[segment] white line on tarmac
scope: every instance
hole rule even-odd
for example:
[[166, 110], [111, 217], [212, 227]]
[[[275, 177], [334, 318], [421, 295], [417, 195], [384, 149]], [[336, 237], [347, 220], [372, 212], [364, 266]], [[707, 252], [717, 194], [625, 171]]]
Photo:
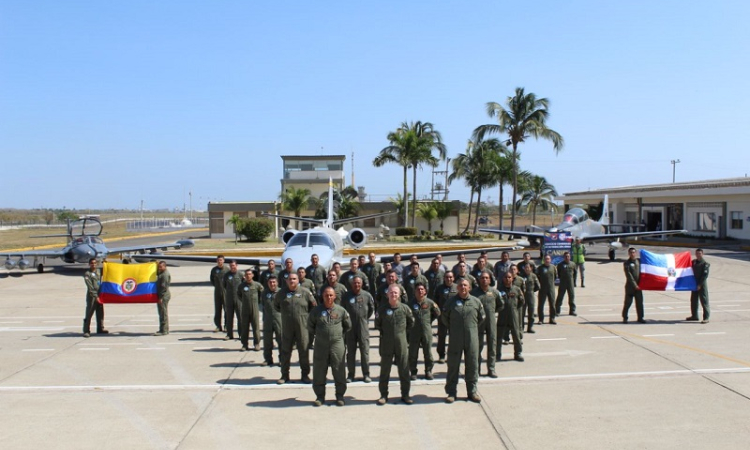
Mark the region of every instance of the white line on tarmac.
[[646, 334], [641, 336], [646, 337], [661, 337], [670, 336], [674, 336], [674, 334]]
[[56, 350], [54, 349], [49, 349], [42, 348], [38, 349], [24, 349], [21, 351], [26, 352], [48, 352]]
[[102, 343], [82, 342], [84, 343], [80, 343], [77, 345], [94, 346], [118, 346], [139, 345], [143, 345], [143, 343], [139, 342], [132, 342], [118, 343], [114, 342], [110, 343]]
[[560, 341], [567, 340], [567, 338], [543, 338], [539, 339], [536, 339], [536, 341]]
[[95, 347], [89, 348], [85, 348], [85, 347], [83, 348], [79, 348], [80, 351], [107, 351], [111, 349], [109, 348]]
[[698, 335], [723, 335], [727, 333], [725, 332], [699, 332], [695, 334]]
[[611, 307], [606, 309], [591, 309], [588, 311], [594, 311], [598, 312], [605, 311], [612, 311]]
[[621, 338], [621, 336], [592, 336], [591, 339], [617, 339]]
[[64, 321], [62, 320], [49, 320], [45, 321], [42, 321], [42, 323], [64, 323]]
[[4, 322], [0, 322], [0, 324], [19, 324], [24, 322], [22, 321], [2, 321]]
[[[63, 331], [65, 327], [0, 327], [0, 332], [15, 331]], [[68, 327], [73, 328], [79, 329], [81, 327]]]
[[154, 322], [157, 320], [155, 319], [132, 319], [129, 321], [134, 322]]
[[203, 320], [205, 319], [199, 318], [192, 318], [188, 319], [177, 319], [178, 321], [183, 322], [194, 322]]
[[[293, 383], [280, 385], [270, 382], [266, 384], [249, 385], [231, 384], [152, 385], [118, 385], [46, 386], [0, 386], [0, 392], [34, 392], [57, 391], [78, 391], [82, 392], [93, 391], [187, 391], [206, 390], [210, 391], [227, 390], [257, 390], [280, 389], [311, 389], [309, 384]], [[589, 373], [562, 375], [550, 375], [515, 377], [509, 377], [494, 379], [480, 378], [478, 383], [483, 385], [534, 381], [553, 381], [577, 379], [625, 378], [636, 377], [641, 378], [671, 376], [702, 376], [707, 374], [750, 373], [750, 367], [735, 368], [684, 369], [678, 370], [627, 372], [599, 373]], [[445, 379], [412, 381], [411, 385], [444, 385]], [[355, 382], [347, 384], [349, 388], [366, 387], [372, 387], [373, 383]], [[390, 381], [391, 386], [399, 383], [398, 379]], [[464, 384], [462, 379], [459, 384]]]
[[163, 347], [138, 347], [140, 348], [136, 348], [136, 350], [165, 350], [165, 348]]

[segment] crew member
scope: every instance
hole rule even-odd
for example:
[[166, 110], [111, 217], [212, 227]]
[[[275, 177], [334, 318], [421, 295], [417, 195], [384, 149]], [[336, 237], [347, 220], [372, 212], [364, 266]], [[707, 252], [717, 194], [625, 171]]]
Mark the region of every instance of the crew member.
[[215, 327], [214, 332], [223, 332], [222, 315], [224, 308], [224, 290], [222, 284], [223, 277], [230, 269], [224, 264], [225, 260], [224, 255], [218, 255], [216, 260], [217, 264], [211, 271], [210, 276], [210, 281], [214, 289], [214, 321]]
[[165, 335], [169, 334], [168, 305], [171, 298], [170, 288], [171, 280], [171, 276], [169, 272], [165, 261], [159, 261], [157, 268], [157, 282], [156, 282], [158, 302], [157, 303], [157, 309], [159, 317], [159, 331], [153, 334], [157, 336]]
[[249, 351], [249, 329], [252, 325], [254, 348], [255, 351], [260, 351], [259, 326], [259, 304], [264, 289], [261, 284], [253, 280], [254, 274], [252, 269], [247, 269], [244, 274], [245, 278], [238, 288], [237, 294], [239, 299], [240, 307], [240, 319], [238, 325], [240, 339], [242, 346], [241, 351]]
[[90, 325], [92, 316], [96, 315], [97, 330], [97, 334], [109, 334], [108, 330], [105, 329], [103, 324], [104, 316], [104, 310], [103, 305], [98, 300], [101, 281], [100, 275], [97, 269], [97, 261], [94, 257], [89, 260], [89, 268], [84, 274], [84, 280], [87, 288], [85, 317], [83, 323], [83, 336], [86, 338], [90, 337]]
[[348, 371], [348, 381], [351, 382], [355, 380], [356, 353], [358, 347], [360, 351], [360, 358], [363, 376], [366, 383], [371, 383], [369, 363], [369, 358], [370, 338], [368, 325], [369, 319], [374, 313], [375, 308], [374, 301], [370, 293], [363, 289], [363, 281], [360, 277], [356, 276], [351, 279], [352, 290], [344, 298], [342, 305], [352, 319], [352, 330], [346, 336], [345, 342], [347, 347], [346, 358], [346, 363]]
[[279, 355], [278, 361], [281, 361], [280, 351], [281, 349], [281, 339], [282, 325], [280, 312], [276, 311], [274, 307], [274, 300], [279, 291], [278, 284], [278, 279], [276, 275], [272, 275], [267, 278], [268, 289], [264, 292], [263, 297], [263, 354], [264, 360], [261, 366], [273, 366], [273, 348], [275, 342]]
[[544, 310], [545, 302], [549, 303], [549, 324], [556, 324], [555, 317], [556, 317], [555, 302], [555, 281], [557, 277], [557, 270], [555, 266], [551, 264], [551, 255], [544, 255], [543, 264], [538, 267], [536, 273], [539, 280], [540, 286], [538, 297], [538, 324], [544, 324]]
[[225, 274], [223, 280], [224, 296], [225, 326], [226, 336], [223, 340], [230, 340], [234, 339], [234, 321], [236, 316], [238, 324], [238, 331], [239, 333], [240, 311], [239, 299], [237, 295], [239, 287], [243, 280], [239, 273], [236, 261], [231, 260], [229, 264], [230, 271]]
[[643, 291], [639, 288], [640, 274], [640, 258], [636, 258], [636, 249], [632, 247], [628, 249], [628, 259], [623, 263], [624, 271], [626, 279], [624, 304], [622, 314], [623, 323], [628, 323], [628, 312], [635, 298], [636, 310], [639, 323], [645, 323], [644, 314]]
[[478, 286], [471, 291], [471, 295], [479, 300], [484, 307], [485, 317], [484, 323], [478, 330], [478, 342], [479, 344], [478, 353], [481, 364], [481, 355], [486, 335], [487, 344], [487, 372], [489, 377], [493, 378], [497, 378], [497, 374], [495, 369], [496, 363], [496, 357], [498, 353], [497, 344], [498, 335], [497, 332], [497, 313], [503, 310], [506, 306], [499, 291], [491, 286], [492, 275], [488, 270], [480, 274]]
[[[443, 284], [437, 287], [435, 299], [440, 310], [443, 311], [451, 298], [455, 297], [457, 294], [457, 285], [454, 281], [455, 274], [451, 271], [447, 271], [444, 276], [444, 280]], [[446, 337], [448, 333], [448, 330], [443, 320], [438, 320], [438, 336], [436, 350], [439, 358], [437, 363], [441, 364], [445, 363], [445, 354]]]
[[281, 370], [281, 376], [277, 383], [282, 384], [290, 381], [291, 354], [294, 345], [297, 346], [302, 383], [310, 383], [309, 374], [310, 370], [309, 357], [309, 331], [307, 327], [307, 319], [310, 312], [317, 304], [311, 292], [299, 286], [299, 278], [295, 272], [288, 275], [285, 289], [280, 290], [274, 301], [274, 309], [281, 314], [282, 323]]
[[376, 329], [380, 331], [379, 351], [381, 355], [379, 385], [380, 397], [376, 404], [383, 405], [387, 402], [391, 367], [394, 361], [398, 369], [401, 391], [401, 400], [406, 404], [414, 403], [410, 396], [410, 379], [408, 363], [407, 330], [411, 329], [414, 323], [414, 318], [408, 305], [402, 302], [400, 286], [394, 283], [388, 287], [388, 301], [379, 307], [374, 324]]
[[572, 257], [572, 261], [575, 265], [574, 264], [573, 282], [573, 286], [576, 287], [577, 285], [577, 276], [580, 272], [581, 288], [585, 288], [584, 279], [586, 247], [581, 243], [580, 237], [576, 237], [574, 243], [571, 248]]
[[703, 257], [704, 250], [699, 248], [695, 250], [695, 258], [692, 262], [692, 268], [696, 281], [696, 290], [691, 292], [691, 315], [685, 320], [692, 321], [698, 321], [698, 304], [699, 300], [703, 311], [703, 319], [700, 323], [708, 323], [710, 316], [709, 297], [707, 281], [710, 265]]
[[560, 282], [555, 304], [556, 308], [556, 314], [561, 316], [562, 303], [565, 296], [567, 293], [569, 310], [569, 315], [576, 316], [575, 293], [574, 285], [575, 269], [575, 264], [571, 260], [571, 256], [569, 252], [565, 252], [563, 255], [563, 261], [557, 264], [557, 272]]
[[[524, 300], [523, 294], [519, 288], [513, 284], [513, 277], [512, 273], [506, 273], [502, 281], [502, 285], [500, 288], [500, 293], [503, 297], [505, 308], [500, 313], [498, 319], [498, 324], [501, 329], [501, 334], [505, 334], [505, 329], [509, 329], [513, 339], [514, 351], [514, 360], [521, 362], [525, 361], [522, 355], [522, 341], [520, 331], [519, 315], [516, 313]], [[497, 360], [501, 360], [502, 346], [498, 346], [497, 353]]]
[[425, 379], [429, 380], [433, 379], [433, 370], [434, 362], [431, 350], [433, 338], [432, 329], [432, 322], [436, 320], [440, 315], [440, 310], [435, 302], [427, 297], [427, 291], [426, 286], [422, 283], [416, 283], [414, 288], [415, 296], [410, 303], [415, 324], [408, 334], [409, 342], [409, 362], [411, 374], [411, 380], [416, 380], [418, 371], [418, 357], [420, 345], [423, 350], [423, 356], [425, 367]]

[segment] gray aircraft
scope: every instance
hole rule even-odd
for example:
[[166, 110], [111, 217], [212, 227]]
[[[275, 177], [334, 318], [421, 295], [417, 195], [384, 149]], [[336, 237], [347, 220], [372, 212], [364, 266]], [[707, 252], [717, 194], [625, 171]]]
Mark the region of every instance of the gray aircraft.
[[643, 236], [656, 236], [680, 234], [687, 233], [687, 230], [645, 231], [614, 233], [609, 233], [609, 217], [608, 196], [605, 194], [602, 215], [599, 221], [594, 220], [589, 217], [586, 211], [580, 208], [572, 208], [566, 212], [561, 223], [547, 230], [542, 230], [538, 232], [528, 232], [492, 229], [481, 229], [479, 231], [503, 235], [520, 236], [527, 238], [516, 242], [519, 246], [526, 247], [531, 245], [528, 238], [532, 238], [543, 242], [546, 233], [567, 232], [571, 233], [572, 238], [580, 238], [582, 242], [607, 242], [609, 249], [608, 255], [610, 260], [615, 260], [615, 251], [623, 246], [619, 239]]
[[32, 237], [68, 237], [68, 244], [61, 249], [55, 250], [31, 250], [0, 253], [0, 257], [6, 257], [4, 266], [8, 271], [16, 268], [24, 270], [32, 266], [32, 263], [26, 258], [33, 258], [33, 264], [39, 273], [43, 273], [45, 263], [47, 258], [58, 258], [67, 263], [87, 263], [92, 257], [101, 261], [109, 255], [114, 254], [122, 254], [126, 256], [126, 261], [134, 254], [154, 253], [160, 250], [165, 250], [171, 248], [191, 248], [194, 244], [192, 240], [182, 240], [169, 244], [118, 247], [114, 248], [108, 248], [100, 237], [103, 227], [99, 219], [92, 217], [82, 217], [81, 219], [68, 223], [68, 232], [64, 234], [37, 236]]

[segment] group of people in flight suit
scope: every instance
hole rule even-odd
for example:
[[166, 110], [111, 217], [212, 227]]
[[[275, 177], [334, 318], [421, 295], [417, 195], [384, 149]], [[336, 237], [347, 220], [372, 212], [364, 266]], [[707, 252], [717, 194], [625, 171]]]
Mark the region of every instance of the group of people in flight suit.
[[[584, 249], [578, 239], [571, 250], [578, 263], [572, 261], [570, 252], [564, 253], [562, 262], [553, 266], [549, 254], [537, 268], [527, 252], [518, 264], [512, 264], [507, 251], [494, 266], [483, 252], [471, 268], [464, 254], [459, 255], [457, 264], [448, 270], [439, 255], [432, 259], [428, 270], [422, 270], [415, 255], [405, 265], [397, 252], [391, 262], [378, 263], [375, 253], [351, 259], [348, 270], [344, 271], [336, 263], [330, 271], [321, 266], [317, 255], [312, 255], [310, 266], [294, 268], [294, 261], [287, 259], [280, 271], [272, 259], [255, 282], [253, 269], [239, 274], [235, 260], [227, 264], [220, 255], [209, 277], [214, 287], [215, 312], [214, 316], [215, 332], [226, 332], [225, 340], [234, 340], [235, 318], [242, 351], [249, 351], [250, 328], [252, 332], [254, 351], [260, 351], [260, 312], [263, 326], [263, 366], [275, 365], [273, 347], [277, 348], [281, 374], [277, 384], [289, 383], [292, 352], [296, 347], [303, 383], [311, 383], [316, 396], [315, 407], [325, 404], [326, 377], [330, 367], [334, 379], [336, 404], [343, 407], [347, 384], [356, 380], [356, 357], [359, 352], [362, 381], [372, 383], [369, 358], [370, 342], [369, 321], [374, 315], [374, 328], [379, 331], [379, 406], [388, 402], [391, 365], [396, 365], [400, 382], [400, 400], [407, 404], [413, 403], [410, 393], [411, 381], [417, 379], [420, 348], [424, 365], [423, 378], [432, 381], [434, 365], [447, 363], [446, 403], [456, 401], [460, 366], [463, 360], [468, 400], [480, 403], [477, 387], [482, 362], [486, 363], [486, 376], [497, 378], [496, 363], [501, 359], [503, 345], [513, 344], [513, 359], [522, 363], [523, 333], [535, 333], [534, 326], [545, 323], [545, 302], [548, 309], [548, 324], [556, 324], [566, 295], [569, 315], [576, 316], [575, 291], [578, 275], [584, 288]], [[626, 293], [623, 315], [625, 323], [630, 305], [635, 298], [639, 321], [643, 320], [642, 294], [637, 288], [638, 269], [634, 249], [625, 263]], [[704, 305], [704, 320], [708, 322], [708, 298], [703, 277], [704, 296], [696, 295], [693, 317], [697, 317], [698, 298]], [[432, 355], [434, 322], [437, 326], [436, 362]], [[312, 378], [309, 356], [310, 347], [313, 351]], [[482, 349], [487, 346], [486, 361], [482, 361]], [[560, 285], [555, 295], [557, 277]]]

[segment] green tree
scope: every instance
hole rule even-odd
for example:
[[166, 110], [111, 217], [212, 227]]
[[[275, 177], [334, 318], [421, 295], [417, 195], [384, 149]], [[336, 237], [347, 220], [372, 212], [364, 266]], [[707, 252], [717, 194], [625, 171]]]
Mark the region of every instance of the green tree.
[[419, 217], [427, 221], [428, 225], [428, 232], [432, 235], [432, 220], [437, 219], [437, 212], [435, 204], [437, 202], [431, 202], [427, 203], [419, 203], [417, 209], [417, 213]]
[[536, 214], [537, 208], [543, 211], [556, 210], [557, 206], [553, 201], [554, 197], [558, 195], [554, 186], [547, 181], [545, 177], [534, 175], [523, 183], [520, 193], [521, 197], [518, 201], [516, 207], [517, 209], [524, 208], [532, 213], [532, 224], [535, 225]]
[[60, 222], [64, 223], [68, 221], [69, 220], [73, 221], [78, 220], [78, 214], [68, 210], [62, 210], [57, 213], [57, 220]]
[[444, 220], [450, 216], [453, 211], [453, 204], [450, 202], [443, 202], [437, 201], [433, 203], [436, 211], [436, 219], [440, 220], [440, 230], [444, 232]]
[[[304, 188], [296, 188], [292, 186], [286, 189], [287, 190], [280, 195], [280, 198], [283, 210], [293, 212], [295, 217], [301, 217], [301, 212], [305, 209], [309, 207], [311, 190]], [[297, 221], [297, 229], [300, 229], [299, 224], [301, 223]]]
[[[551, 141], [556, 154], [560, 152], [565, 144], [561, 135], [547, 126], [549, 100], [545, 98], [537, 98], [534, 93], [525, 93], [524, 88], [518, 87], [515, 91], [515, 95], [506, 99], [507, 108], [496, 102], [487, 102], [486, 111], [491, 118], [497, 118], [498, 124], [481, 125], [475, 129], [474, 136], [476, 140], [480, 140], [487, 134], [506, 134], [508, 138], [505, 144], [512, 147], [511, 161], [518, 161], [518, 144], [524, 142], [530, 137], [537, 139], [543, 139]], [[512, 205], [516, 205], [518, 182], [518, 168], [514, 167], [512, 183], [513, 189]], [[515, 229], [515, 222], [516, 212], [514, 207], [512, 211], [511, 224], [511, 229]]]
[[234, 232], [235, 236], [235, 244], [236, 246], [238, 240], [242, 223], [242, 218], [238, 215], [234, 214], [226, 223], [229, 225], [231, 224], [233, 227]]
[[[425, 164], [433, 167], [437, 166], [440, 160], [445, 158], [446, 148], [442, 141], [441, 135], [434, 127], [432, 123], [418, 121], [416, 122], [403, 122], [399, 128], [386, 136], [391, 145], [384, 148], [373, 161], [373, 166], [380, 167], [387, 163], [394, 163], [403, 167], [403, 198], [408, 198], [407, 183], [408, 168], [412, 168], [413, 173], [412, 204], [412, 227], [416, 216], [416, 170]], [[408, 219], [404, 211], [404, 223], [407, 223]], [[438, 157], [433, 155], [433, 151], [438, 151]]]
[[396, 198], [389, 198], [393, 205], [396, 210], [397, 215], [399, 218], [399, 225], [404, 218], [404, 214], [406, 203], [401, 195], [402, 194], [397, 194]]

